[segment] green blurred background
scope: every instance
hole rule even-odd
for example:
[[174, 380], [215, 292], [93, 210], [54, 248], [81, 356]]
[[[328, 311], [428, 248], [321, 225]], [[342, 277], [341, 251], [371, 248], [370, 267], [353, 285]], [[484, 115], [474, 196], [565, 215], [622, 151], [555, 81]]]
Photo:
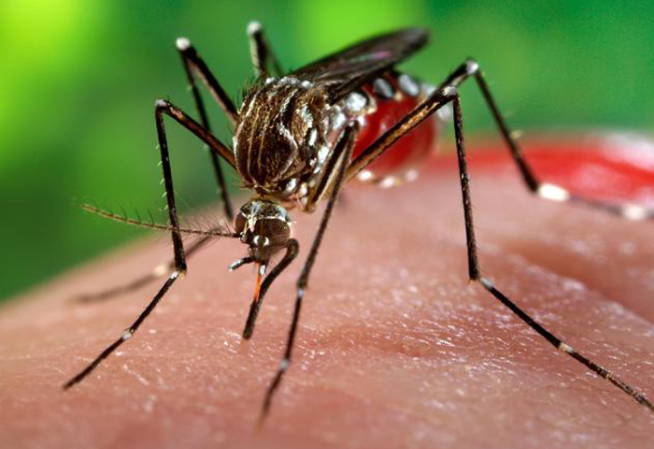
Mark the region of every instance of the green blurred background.
[[[135, 230], [82, 213], [75, 203], [88, 197], [104, 205], [160, 211], [163, 204], [152, 104], [157, 97], [168, 98], [191, 113], [192, 103], [174, 43], [176, 36], [189, 36], [227, 90], [236, 97], [244, 81], [252, 78], [245, 28], [249, 20], [260, 19], [284, 66], [290, 69], [373, 33], [408, 25], [428, 27], [433, 33], [432, 45], [405, 65], [408, 71], [436, 83], [467, 56], [476, 57], [489, 77], [492, 88], [515, 129], [627, 128], [650, 132], [654, 124], [654, 25], [654, 3], [598, 0], [509, 2], [414, 0], [244, 1], [24, 0], [0, 0], [0, 245], [1, 251], [0, 298], [6, 298], [141, 233]], [[208, 160], [199, 143], [170, 122], [173, 169], [182, 211], [215, 201], [215, 188]], [[468, 131], [478, 133], [492, 131], [492, 123], [473, 85], [463, 88]], [[228, 140], [228, 127], [218, 108], [211, 104], [210, 111], [217, 134]]]

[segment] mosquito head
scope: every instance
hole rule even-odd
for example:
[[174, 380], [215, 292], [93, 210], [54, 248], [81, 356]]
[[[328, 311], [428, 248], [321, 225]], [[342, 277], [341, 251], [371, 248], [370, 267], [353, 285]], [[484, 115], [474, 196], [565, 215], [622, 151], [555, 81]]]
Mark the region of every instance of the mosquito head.
[[290, 218], [285, 208], [270, 201], [258, 198], [249, 201], [243, 205], [235, 218], [235, 231], [240, 234], [241, 241], [249, 246], [249, 255], [245, 259], [241, 259], [233, 264], [232, 269], [236, 268], [244, 263], [253, 262], [266, 266], [274, 253], [284, 248], [291, 235]]

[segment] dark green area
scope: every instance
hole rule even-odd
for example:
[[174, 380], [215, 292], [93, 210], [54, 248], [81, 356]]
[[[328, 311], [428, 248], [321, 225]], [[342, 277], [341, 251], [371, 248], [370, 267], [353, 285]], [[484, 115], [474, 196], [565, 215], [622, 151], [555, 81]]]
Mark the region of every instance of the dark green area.
[[[421, 25], [433, 31], [432, 45], [405, 65], [407, 70], [436, 83], [468, 55], [479, 59], [503, 108], [516, 129], [546, 129], [628, 128], [649, 131], [654, 124], [654, 26], [654, 3], [586, 0], [511, 2], [402, 0], [258, 1], [167, 1], [7, 0], [0, 3], [0, 231], [1, 255], [0, 298], [10, 296], [140, 233], [83, 213], [74, 204], [88, 197], [103, 205], [150, 210], [160, 217], [163, 204], [152, 105], [157, 97], [169, 98], [184, 109], [192, 111], [184, 75], [173, 44], [176, 36], [187, 36], [194, 42], [227, 90], [236, 96], [244, 82], [252, 77], [244, 29], [251, 18], [261, 20], [283, 64], [290, 69], [370, 34], [409, 25]], [[215, 190], [203, 146], [170, 123], [173, 169], [183, 211], [213, 201]], [[476, 91], [470, 86], [463, 89], [467, 131], [475, 132], [491, 131], [491, 122]], [[229, 139], [226, 121], [212, 104], [211, 114], [220, 136]]]

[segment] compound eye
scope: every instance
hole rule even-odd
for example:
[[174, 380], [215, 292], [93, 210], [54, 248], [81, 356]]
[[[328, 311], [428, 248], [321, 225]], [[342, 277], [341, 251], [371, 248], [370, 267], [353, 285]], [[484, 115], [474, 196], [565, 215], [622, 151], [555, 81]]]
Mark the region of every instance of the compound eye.
[[242, 233], [244, 229], [247, 222], [247, 220], [243, 213], [239, 212], [234, 219], [234, 221], [235, 231], [238, 233]]

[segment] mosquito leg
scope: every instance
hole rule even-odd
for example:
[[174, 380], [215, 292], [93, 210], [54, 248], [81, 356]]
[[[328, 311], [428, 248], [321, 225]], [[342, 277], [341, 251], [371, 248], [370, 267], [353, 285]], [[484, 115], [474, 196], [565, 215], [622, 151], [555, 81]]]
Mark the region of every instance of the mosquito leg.
[[523, 321], [557, 349], [570, 356], [585, 366], [591, 371], [619, 388], [640, 404], [654, 411], [654, 405], [641, 393], [633, 387], [627, 384], [608, 370], [578, 353], [570, 346], [555, 336], [520, 308], [500, 291], [486, 278], [482, 276], [478, 259], [473, 220], [470, 189], [465, 150], [461, 107], [458, 93], [455, 87], [447, 86], [434, 92], [429, 98], [383, 135], [351, 163], [351, 168], [347, 169], [352, 175], [356, 175], [356, 170], [365, 168], [365, 164], [356, 165], [358, 160], [363, 156], [365, 161], [371, 161], [396, 141], [416, 126], [430, 114], [449, 103], [453, 103], [454, 113], [454, 126], [464, 212], [469, 274], [470, 280], [478, 282], [499, 301], [508, 308]]
[[[207, 134], [211, 134], [207, 113], [193, 73], [197, 73], [211, 94], [221, 106], [227, 115], [230, 122], [235, 123], [238, 117], [236, 108], [188, 39], [179, 37], [176, 44], [181, 56], [199, 116], [201, 127], [197, 123], [192, 127], [197, 130], [203, 128]], [[103, 300], [134, 291], [152, 282], [170, 272], [176, 264], [172, 261], [159, 265], [151, 272], [129, 282], [129, 283], [94, 293], [78, 295], [72, 299], [76, 301], [89, 302]], [[214, 146], [207, 142], [205, 143], [213, 150], [209, 152], [223, 205], [225, 215], [230, 222], [233, 218], [233, 207], [226, 184], [224, 174], [219, 161], [219, 155], [224, 156], [229, 153], [227, 160], [233, 167], [233, 156], [227, 147], [213, 137]], [[208, 237], [200, 237], [189, 246], [185, 255], [189, 257], [204, 246], [212, 238]], [[171, 105], [168, 113], [175, 118], [170, 112], [177, 110]], [[189, 127], [197, 136], [198, 133]]]
[[[233, 124], [236, 116], [236, 108], [189, 41], [184, 38], [177, 39], [177, 47], [181, 56], [183, 64], [194, 100], [199, 117], [200, 124], [208, 131], [211, 131], [204, 103], [196, 82], [195, 73], [202, 79], [209, 90], [223, 108]], [[210, 151], [209, 153], [218, 187], [223, 204], [225, 215], [229, 221], [233, 220], [233, 208], [227, 187], [223, 171], [217, 154]]]
[[[212, 96], [224, 111], [232, 124], [236, 124], [238, 120], [238, 113], [234, 104], [217, 80], [213, 75], [203, 60], [187, 38], [181, 37], [176, 40], [176, 45], [182, 57], [186, 69], [198, 75], [209, 91]], [[188, 79], [192, 79], [191, 74]], [[190, 82], [194, 85], [193, 81]]]
[[[345, 154], [348, 150], [347, 145], [338, 145], [334, 150], [331, 156], [326, 162], [324, 166], [322, 175], [309, 193], [307, 201], [304, 207], [305, 211], [313, 211], [320, 200], [329, 189], [334, 186], [334, 175], [338, 173], [338, 166], [350, 159], [344, 159]], [[258, 296], [253, 300], [245, 327], [243, 333], [243, 338], [248, 340], [252, 336], [258, 314], [262, 304], [265, 294], [274, 280], [292, 261], [296, 256], [299, 249], [297, 241], [291, 240], [288, 242], [293, 246], [287, 246], [287, 252], [282, 260], [271, 272], [266, 278], [263, 283]], [[340, 194], [339, 200], [343, 197]]]
[[[338, 172], [338, 168], [343, 162], [343, 158], [348, 148], [345, 146], [337, 146], [329, 157], [325, 162], [323, 167], [322, 172], [312, 188], [309, 192], [304, 210], [309, 212], [313, 212], [321, 200], [335, 184], [334, 183], [335, 176]], [[345, 192], [339, 192], [338, 204], [342, 203]], [[344, 163], [347, 165], [349, 159]]]
[[182, 271], [186, 271], [182, 240], [178, 222], [174, 197], [167, 144], [163, 119], [163, 114], [168, 115], [201, 139], [213, 150], [218, 154], [223, 155], [223, 152], [228, 152], [228, 156], [234, 157], [230, 150], [208, 131], [175, 106], [164, 100], [158, 100], [155, 105], [155, 115], [164, 176], [170, 221], [173, 228], [172, 232], [175, 254], [175, 268]]
[[568, 201], [587, 205], [596, 208], [604, 210], [631, 220], [640, 220], [654, 218], [654, 210], [634, 204], [614, 204], [582, 198], [571, 194], [565, 188], [552, 184], [539, 181], [523, 156], [522, 152], [498, 107], [478, 63], [471, 58], [462, 63], [440, 86], [441, 90], [448, 86], [457, 87], [471, 77], [475, 79], [484, 99], [509, 150], [512, 158], [518, 167], [523, 180], [530, 192], [545, 199], [556, 201]]
[[291, 356], [299, 322], [302, 303], [308, 283], [310, 274], [319, 250], [325, 232], [339, 193], [346, 180], [345, 175], [348, 162], [351, 158], [352, 150], [358, 129], [358, 123], [354, 122], [345, 129], [336, 146], [335, 151], [344, 154], [340, 164], [334, 167], [337, 171], [331, 193], [320, 223], [307, 257], [296, 285], [297, 291], [292, 321], [288, 334], [284, 355], [278, 367], [276, 374], [267, 390], [259, 419], [261, 425], [270, 411], [273, 397], [281, 383], [283, 376], [290, 366]]
[[174, 197], [174, 189], [168, 147], [163, 118], [163, 114], [169, 114], [185, 125], [185, 121], [179, 119], [181, 111], [174, 111], [169, 103], [159, 100], [155, 106], [155, 119], [161, 159], [166, 197], [173, 244], [175, 269], [142, 313], [122, 335], [110, 345], [83, 370], [63, 385], [63, 389], [67, 389], [80, 382], [86, 377], [105, 359], [134, 334], [179, 277], [186, 272], [187, 267]]
[[[71, 299], [75, 301], [88, 303], [105, 300], [137, 290], [160, 278], [174, 270], [175, 264], [174, 260], [157, 265], [151, 272], [124, 284], [104, 290], [92, 293], [80, 294]], [[185, 256], [187, 260], [207, 243], [213, 238], [210, 236], [202, 236], [193, 241], [185, 250]], [[214, 230], [222, 229], [223, 227], [211, 229]]]
[[[324, 166], [322, 175], [309, 193], [305, 207], [305, 211], [313, 211], [320, 200], [330, 187], [333, 187], [334, 175], [338, 173], [337, 167], [350, 159], [344, 159], [345, 154], [348, 150], [347, 145], [338, 145], [334, 150], [331, 156], [326, 162]], [[249, 315], [243, 333], [243, 338], [248, 340], [252, 336], [258, 313], [261, 307], [266, 292], [274, 280], [292, 261], [296, 256], [299, 248], [296, 240], [290, 240], [288, 244], [294, 244], [291, 246], [287, 246], [287, 252], [282, 260], [271, 272], [266, 278], [263, 283], [259, 294], [251, 304]]]
[[64, 384], [63, 389], [67, 390], [84, 379], [105, 359], [134, 334], [174, 283], [182, 272], [178, 271], [174, 271], [169, 277], [159, 291], [134, 323], [115, 341], [109, 346], [84, 369]]
[[[164, 100], [157, 100], [155, 107], [157, 122], [157, 129], [161, 128], [163, 133], [163, 128], [162, 113], [171, 117], [206, 143], [215, 155], [223, 157], [230, 165], [234, 165], [233, 152], [202, 126], [182, 111], [170, 103]], [[95, 293], [80, 295], [72, 299], [79, 301], [89, 302], [99, 300], [108, 299], [117, 295], [133, 291], [159, 278], [167, 273], [176, 266], [176, 261], [158, 265], [152, 272], [123, 285]], [[211, 237], [200, 237], [190, 245], [186, 253], [187, 257], [191, 255], [202, 248]], [[175, 224], [171, 223], [172, 226], [179, 226]], [[164, 134], [163, 141], [166, 142]], [[164, 175], [164, 180], [166, 183], [166, 178]]]
[[[235, 166], [235, 157], [231, 150], [209, 131], [200, 124], [194, 120], [187, 114], [168, 101], [160, 99], [155, 102], [155, 113], [158, 117], [164, 114], [172, 118], [189, 131], [209, 146], [210, 150], [214, 152], [220, 156], [233, 167]], [[157, 119], [159, 124], [159, 117]], [[163, 130], [163, 123], [161, 127]]]
[[638, 403], [654, 411], [654, 405], [641, 393], [606, 369], [578, 353], [570, 346], [543, 327], [494, 286], [488, 279], [482, 276], [477, 254], [473, 220], [469, 180], [464, 143], [461, 104], [455, 88], [448, 88], [449, 95], [452, 99], [454, 110], [454, 125], [464, 212], [468, 255], [469, 275], [471, 280], [477, 281], [498, 300], [558, 350], [570, 356], [596, 374], [602, 378], [612, 383], [634, 399]]
[[250, 51], [253, 65], [256, 77], [265, 78], [271, 76], [282, 76], [283, 72], [263, 32], [262, 26], [259, 22], [253, 21], [248, 24], [247, 32], [250, 42]]
[[289, 266], [296, 257], [299, 252], [299, 243], [294, 239], [290, 239], [286, 245], [286, 253], [283, 258], [270, 272], [265, 278], [261, 286], [260, 291], [251, 304], [247, 320], [241, 337], [246, 340], [251, 338], [253, 334], [257, 317], [266, 293], [274, 281], [281, 273], [285, 269]]
[[436, 90], [430, 96], [387, 131], [351, 161], [347, 169], [345, 177], [347, 181], [351, 180], [360, 172], [364, 169], [376, 158], [385, 152], [394, 143], [439, 109], [451, 101], [450, 99], [443, 95], [442, 90]]

